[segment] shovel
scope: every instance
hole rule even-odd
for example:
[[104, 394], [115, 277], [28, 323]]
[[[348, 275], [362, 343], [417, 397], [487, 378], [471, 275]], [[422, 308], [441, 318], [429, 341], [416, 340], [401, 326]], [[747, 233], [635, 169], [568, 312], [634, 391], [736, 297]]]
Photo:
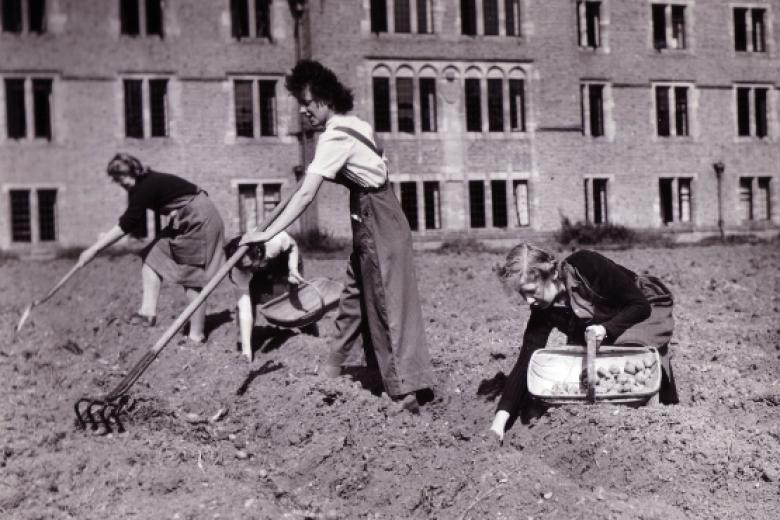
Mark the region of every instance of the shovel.
[[[123, 409], [129, 408], [130, 402], [127, 392], [140, 377], [178, 331], [182, 328], [199, 306], [203, 304], [208, 297], [247, 251], [249, 245], [238, 246], [236, 251], [220, 268], [202, 289], [198, 296], [183, 310], [181, 314], [168, 328], [159, 339], [135, 365], [111, 392], [101, 398], [93, 398], [85, 397], [78, 400], [74, 406], [78, 424], [84, 430], [89, 423], [92, 430], [96, 430], [102, 425], [104, 434], [112, 431], [111, 423], [114, 423], [119, 431], [125, 431], [118, 417]], [[300, 182], [295, 188], [271, 213], [257, 228], [264, 231], [280, 214], [300, 186]]]
[[55, 286], [51, 288], [47, 294], [43, 297], [34, 301], [25, 308], [14, 332], [14, 336], [19, 332], [31, 313], [32, 309], [46, 302], [83, 266], [77, 263], [65, 274]]

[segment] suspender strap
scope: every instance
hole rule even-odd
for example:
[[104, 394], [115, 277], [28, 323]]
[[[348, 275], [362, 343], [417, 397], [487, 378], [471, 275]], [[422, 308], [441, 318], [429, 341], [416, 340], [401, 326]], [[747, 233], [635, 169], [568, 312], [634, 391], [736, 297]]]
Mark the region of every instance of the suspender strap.
[[343, 126], [334, 127], [333, 129], [341, 131], [347, 134], [356, 139], [365, 145], [377, 155], [381, 158], [383, 157], [383, 150], [379, 148], [369, 139], [359, 132], [351, 128]]

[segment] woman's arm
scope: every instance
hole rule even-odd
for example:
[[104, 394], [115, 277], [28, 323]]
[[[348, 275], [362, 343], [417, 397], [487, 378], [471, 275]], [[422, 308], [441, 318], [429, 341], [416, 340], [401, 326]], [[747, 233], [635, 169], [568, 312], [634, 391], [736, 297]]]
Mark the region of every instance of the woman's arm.
[[291, 237], [289, 237], [289, 244], [288, 269], [289, 273], [288, 278], [289, 283], [296, 285], [304, 281], [304, 280], [298, 269], [300, 256], [299, 253], [299, 249], [295, 240]]
[[256, 242], [264, 242], [284, 230], [298, 218], [314, 199], [323, 181], [323, 177], [317, 174], [306, 174], [302, 183], [298, 189], [293, 195], [286, 207], [282, 211], [281, 213], [263, 232], [256, 228], [246, 233], [241, 240], [240, 245]]
[[105, 233], [91, 246], [82, 252], [76, 264], [82, 267], [90, 261], [101, 251], [117, 241], [121, 238], [126, 235], [119, 225], [116, 225]]

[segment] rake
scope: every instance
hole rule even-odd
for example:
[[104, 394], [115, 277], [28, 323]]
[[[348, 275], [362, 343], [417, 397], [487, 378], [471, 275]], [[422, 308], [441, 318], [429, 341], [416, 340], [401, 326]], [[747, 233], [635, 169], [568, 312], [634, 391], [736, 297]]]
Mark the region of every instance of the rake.
[[[84, 430], [89, 425], [93, 431], [103, 426], [103, 434], [113, 432], [112, 423], [119, 432], [124, 432], [124, 427], [118, 416], [131, 408], [132, 402], [127, 392], [146, 370], [163, 349], [219, 284], [247, 251], [248, 245], [243, 245], [226, 261], [202, 289], [199, 295], [184, 309], [179, 317], [173, 322], [159, 339], [134, 366], [111, 392], [100, 398], [82, 397], [74, 405], [78, 426]], [[299, 186], [299, 184], [271, 213], [257, 228], [264, 231], [278, 216], [287, 205]]]

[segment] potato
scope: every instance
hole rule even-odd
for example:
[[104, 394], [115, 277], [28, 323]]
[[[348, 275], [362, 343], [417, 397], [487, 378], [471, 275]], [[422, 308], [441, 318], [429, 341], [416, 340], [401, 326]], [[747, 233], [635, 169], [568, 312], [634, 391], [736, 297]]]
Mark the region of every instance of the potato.
[[612, 363], [609, 368], [609, 372], [615, 375], [620, 374], [622, 371], [621, 367], [615, 363]]
[[636, 373], [635, 378], [636, 383], [642, 385], [646, 384], [648, 380], [648, 376], [644, 370], [643, 371]]
[[605, 378], [609, 376], [609, 370], [607, 367], [603, 366], [599, 366], [596, 371], [598, 376], [602, 378]]
[[627, 393], [631, 392], [632, 386], [631, 384], [624, 384], [620, 386], [619, 391], [621, 393]]
[[651, 368], [656, 364], [656, 360], [655, 356], [651, 354], [647, 354], [644, 358], [644, 366], [647, 368]]
[[631, 387], [631, 392], [634, 393], [643, 393], [647, 390], [642, 386], [637, 384], [633, 384]]
[[629, 374], [634, 374], [637, 372], [638, 368], [634, 361], [629, 359], [625, 363], [624, 367], [624, 371]]
[[622, 373], [618, 375], [616, 379], [617, 383], [622, 384], [628, 383], [629, 382], [633, 380], [633, 379], [630, 375], [625, 373]]

